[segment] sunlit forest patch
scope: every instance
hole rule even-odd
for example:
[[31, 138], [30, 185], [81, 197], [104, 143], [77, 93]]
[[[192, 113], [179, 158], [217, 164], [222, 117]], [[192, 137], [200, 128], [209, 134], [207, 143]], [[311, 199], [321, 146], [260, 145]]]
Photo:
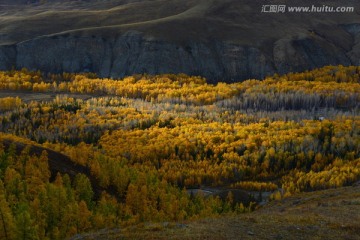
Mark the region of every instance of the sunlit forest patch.
[[[296, 193], [348, 186], [360, 180], [360, 117], [359, 113], [360, 95], [360, 67], [330, 66], [301, 73], [291, 73], [281, 76], [277, 75], [261, 80], [251, 80], [230, 84], [223, 83], [209, 84], [205, 78], [181, 74], [151, 75], [135, 75], [120, 79], [100, 79], [94, 74], [48, 74], [26, 70], [0, 72], [0, 236], [5, 239], [17, 239], [21, 236], [27, 236], [21, 239], [62, 239], [91, 230], [124, 226], [145, 222], [183, 221], [234, 213], [242, 213], [255, 210], [261, 203], [290, 196]], [[263, 200], [259, 196], [270, 196]]]

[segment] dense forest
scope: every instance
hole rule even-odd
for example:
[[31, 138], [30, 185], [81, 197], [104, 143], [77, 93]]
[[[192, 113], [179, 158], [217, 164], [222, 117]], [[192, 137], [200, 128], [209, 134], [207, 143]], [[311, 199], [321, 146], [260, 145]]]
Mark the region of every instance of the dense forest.
[[[360, 180], [360, 67], [330, 66], [306, 72], [268, 77], [263, 80], [251, 80], [230, 84], [208, 84], [204, 78], [179, 74], [130, 76], [123, 79], [100, 79], [94, 74], [45, 74], [28, 70], [0, 72], [0, 239], [65, 239], [82, 232], [148, 222], [180, 221], [219, 215], [226, 213], [240, 213], [254, 210], [257, 206], [256, 202], [243, 202], [236, 197], [231, 190], [242, 190], [250, 192], [273, 192], [271, 199], [279, 199], [296, 193], [350, 185]], [[189, 193], [188, 189], [198, 189], [203, 188], [228, 189], [226, 196]], [[78, 172], [54, 169], [53, 165], [60, 165], [66, 161], [71, 162]]]

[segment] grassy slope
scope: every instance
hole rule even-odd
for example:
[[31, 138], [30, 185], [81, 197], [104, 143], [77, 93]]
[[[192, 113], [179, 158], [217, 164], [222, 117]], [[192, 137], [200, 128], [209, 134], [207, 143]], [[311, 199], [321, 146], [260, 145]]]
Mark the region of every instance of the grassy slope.
[[360, 185], [300, 194], [279, 201], [275, 201], [262, 208], [250, 213], [233, 216], [222, 217], [215, 219], [207, 219], [190, 222], [183, 224], [145, 224], [141, 226], [127, 228], [122, 231], [117, 229], [113, 230], [105, 230], [95, 233], [91, 233], [79, 236], [73, 239], [335, 239], [360, 239]]
[[[339, 35], [344, 36], [345, 32], [338, 24], [344, 24], [360, 22], [359, 14], [355, 13], [331, 14], [326, 13], [322, 14], [265, 14], [260, 12], [264, 1], [256, 0], [175, 0], [129, 1], [109, 0], [111, 1], [61, 2], [52, 2], [42, 5], [25, 5], [5, 6], [0, 9], [0, 44], [8, 44], [22, 41], [45, 35], [62, 34], [113, 36], [131, 30], [136, 30], [147, 33], [149, 36], [174, 41], [184, 41], [190, 39], [199, 39], [206, 40], [215, 38], [248, 44], [265, 44], [280, 38], [291, 38], [295, 36], [300, 37], [315, 33], [322, 37], [329, 38], [335, 42]], [[352, 6], [356, 9], [360, 8], [360, 4], [357, 0], [337, 1], [333, 0], [329, 1], [319, 0], [315, 2], [318, 7], [324, 4], [338, 6]], [[352, 40], [348, 35], [348, 41], [341, 40], [344, 48], [348, 47]], [[299, 2], [288, 0], [287, 5], [292, 6], [300, 6]], [[284, 3], [285, 1], [274, 1], [274, 3]], [[302, 5], [307, 6], [306, 1]]]

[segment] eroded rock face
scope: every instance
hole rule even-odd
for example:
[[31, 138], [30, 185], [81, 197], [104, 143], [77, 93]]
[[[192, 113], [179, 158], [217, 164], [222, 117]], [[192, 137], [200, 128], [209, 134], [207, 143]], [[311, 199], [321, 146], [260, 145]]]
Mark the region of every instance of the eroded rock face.
[[[50, 0], [44, 1], [30, 0], [4, 0], [5, 7], [0, 8], [0, 69], [4, 70], [23, 67], [49, 72], [96, 72], [99, 76], [116, 78], [139, 73], [159, 74], [164, 73], [185, 73], [191, 75], [201, 75], [213, 82], [222, 81], [232, 82], [253, 78], [261, 79], [276, 72], [281, 74], [293, 71], [302, 71], [326, 65], [360, 65], [360, 19], [357, 13], [329, 14], [325, 13], [313, 14], [298, 14], [294, 13], [274, 14], [260, 13], [264, 2], [259, 0], [137, 0]], [[326, 4], [354, 6], [357, 10], [360, 6], [358, 0], [317, 0], [312, 3], [321, 6]], [[274, 4], [299, 5], [297, 0], [277, 0]], [[18, 5], [6, 6], [11, 3], [18, 3]]]
[[320, 38], [288, 39], [280, 39], [268, 48], [272, 49], [273, 55], [266, 54], [258, 48], [217, 41], [209, 42], [190, 42], [181, 45], [143, 37], [142, 33], [134, 32], [129, 32], [118, 37], [114, 38], [62, 36], [44, 37], [27, 41], [11, 46], [1, 46], [0, 51], [0, 63], [1, 69], [8, 69], [12, 67], [21, 68], [38, 69], [48, 72], [96, 72], [99, 76], [116, 78], [138, 73], [158, 74], [163, 73], [184, 73], [192, 75], [201, 75], [206, 77], [211, 81], [237, 81], [252, 78], [261, 79], [276, 72], [283, 73], [291, 71], [301, 71], [326, 65], [342, 65], [359, 64], [360, 48], [359, 26], [347, 26], [348, 30], [354, 37], [354, 45], [348, 52], [325, 40]]
[[8, 70], [10, 69], [16, 65], [16, 46], [0, 46], [0, 69], [3, 70]]
[[353, 65], [360, 65], [360, 24], [350, 24], [343, 27], [352, 35], [352, 36], [354, 40], [354, 43], [351, 49], [347, 54], [351, 61]]
[[12, 64], [18, 68], [25, 67], [31, 69], [38, 69], [49, 72], [96, 72], [102, 77], [111, 77], [115, 78], [138, 73], [158, 74], [163, 73], [184, 73], [192, 75], [202, 75], [213, 81], [223, 80], [230, 81], [235, 81], [250, 78], [261, 78], [276, 71], [272, 65], [271, 60], [265, 57], [260, 50], [252, 47], [229, 44], [215, 41], [210, 43], [192, 42], [182, 46], [171, 43], [143, 38], [140, 33], [128, 33], [117, 38], [109, 39], [86, 37], [64, 37], [42, 38], [24, 42], [12, 47], [2, 48], [4, 53], [0, 59], [2, 68], [9, 68]]
[[318, 39], [313, 39], [285, 40], [280, 40], [275, 43], [274, 50], [274, 59], [273, 59], [277, 72], [282, 73], [293, 71], [302, 71], [308, 69], [312, 69], [317, 67], [321, 67], [327, 65], [351, 65], [352, 61], [344, 50], [322, 39]]

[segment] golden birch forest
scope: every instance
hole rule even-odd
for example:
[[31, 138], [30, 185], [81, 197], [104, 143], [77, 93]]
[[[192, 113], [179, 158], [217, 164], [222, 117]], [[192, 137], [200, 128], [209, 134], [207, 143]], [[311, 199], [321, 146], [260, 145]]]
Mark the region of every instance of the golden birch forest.
[[149, 75], [136, 75], [118, 79], [101, 79], [92, 73], [76, 74], [67, 73], [49, 74], [25, 69], [0, 72], [0, 239], [12, 240], [19, 239], [66, 239], [80, 233], [106, 228], [110, 229], [147, 222], [180, 222], [231, 214], [240, 214], [256, 210], [268, 202], [286, 198], [297, 193], [348, 186], [360, 180], [360, 67], [328, 66], [307, 72], [276, 75], [260, 80], [253, 79], [231, 84], [224, 83], [208, 84], [205, 78], [181, 74]]

